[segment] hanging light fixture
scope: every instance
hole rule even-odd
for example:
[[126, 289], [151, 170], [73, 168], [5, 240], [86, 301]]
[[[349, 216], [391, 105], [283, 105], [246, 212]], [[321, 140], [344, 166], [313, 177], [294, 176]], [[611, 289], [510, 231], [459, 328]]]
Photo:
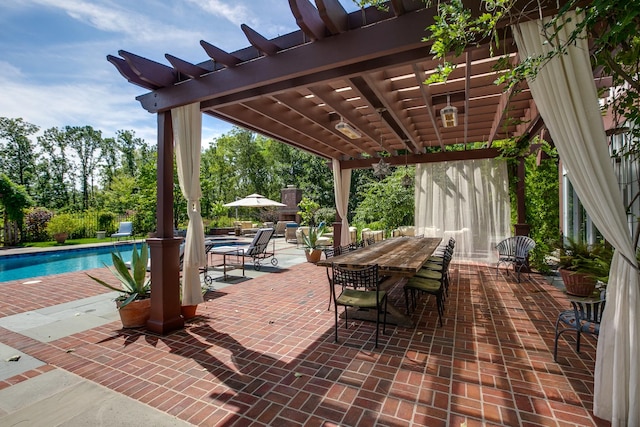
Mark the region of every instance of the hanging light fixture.
[[[391, 173], [390, 166], [389, 164], [384, 161], [384, 158], [380, 158], [379, 162], [372, 165], [373, 169], [373, 175], [379, 178], [383, 178]], [[384, 148], [382, 144], [382, 136], [381, 138], [380, 146], [384, 151]]]
[[405, 173], [403, 177], [401, 179], [401, 185], [405, 188], [409, 188], [413, 185], [413, 181], [412, 177], [408, 174], [407, 157], [407, 151], [405, 151]]
[[339, 131], [349, 138], [352, 139], [357, 139], [361, 137], [362, 136], [360, 132], [349, 124], [345, 122], [341, 118], [339, 122], [336, 124], [335, 129]]
[[440, 111], [443, 127], [447, 128], [448, 127], [453, 127], [457, 126], [458, 122], [457, 108], [450, 105], [450, 97], [448, 93], [447, 98], [447, 105]]

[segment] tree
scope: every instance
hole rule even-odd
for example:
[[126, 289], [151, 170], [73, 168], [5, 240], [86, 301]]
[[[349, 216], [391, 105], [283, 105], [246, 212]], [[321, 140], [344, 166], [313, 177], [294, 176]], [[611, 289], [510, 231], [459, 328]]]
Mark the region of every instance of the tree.
[[12, 181], [29, 189], [33, 186], [32, 182], [36, 172], [34, 147], [32, 141], [28, 138], [39, 130], [37, 126], [24, 121], [22, 118], [13, 119], [0, 117], [0, 140], [5, 140], [0, 146], [0, 170], [4, 172]]
[[99, 158], [97, 154], [102, 147], [102, 136], [101, 131], [94, 130], [91, 126], [77, 127], [71, 127], [67, 126], [65, 129], [66, 137], [66, 148], [73, 150], [79, 164], [79, 169], [80, 187], [82, 195], [81, 207], [85, 210], [89, 208], [90, 193], [93, 187], [94, 172]]
[[4, 245], [14, 245], [19, 241], [23, 231], [24, 209], [31, 205], [32, 201], [23, 186], [14, 183], [4, 174], [0, 173], [0, 201], [4, 208]]
[[72, 201], [72, 196], [74, 185], [73, 169], [72, 164], [66, 155], [67, 144], [66, 143], [66, 134], [63, 130], [56, 128], [46, 129], [43, 135], [37, 138], [38, 143], [42, 150], [42, 156], [37, 168], [37, 183], [36, 191], [37, 195], [36, 199], [38, 204], [54, 210], [58, 210], [70, 206]]
[[364, 225], [376, 222], [380, 228], [390, 230], [400, 226], [414, 224], [414, 216], [415, 204], [413, 187], [407, 188], [402, 186], [402, 177], [407, 173], [413, 178], [416, 170], [412, 167], [406, 169], [398, 168], [390, 175], [380, 181], [370, 181], [361, 191], [365, 197], [355, 210], [354, 223]]

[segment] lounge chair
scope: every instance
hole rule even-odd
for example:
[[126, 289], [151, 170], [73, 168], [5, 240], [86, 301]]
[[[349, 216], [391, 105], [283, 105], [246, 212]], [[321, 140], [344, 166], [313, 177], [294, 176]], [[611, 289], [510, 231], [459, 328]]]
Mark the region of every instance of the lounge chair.
[[278, 261], [275, 255], [275, 241], [272, 252], [267, 251], [269, 242], [273, 236], [274, 232], [274, 228], [263, 228], [258, 230], [252, 241], [248, 247], [229, 246], [215, 247], [210, 250], [209, 253], [223, 256], [223, 273], [225, 281], [227, 277], [227, 271], [237, 268], [242, 268], [244, 277], [244, 267], [245, 257], [251, 257], [256, 271], [260, 270], [263, 261], [268, 258], [272, 258], [270, 262], [273, 266], [277, 266]]
[[133, 226], [132, 222], [120, 222], [119, 225], [118, 231], [115, 233], [111, 234], [111, 239], [117, 238], [116, 239], [118, 240], [123, 237], [125, 237], [132, 236], [133, 230]]

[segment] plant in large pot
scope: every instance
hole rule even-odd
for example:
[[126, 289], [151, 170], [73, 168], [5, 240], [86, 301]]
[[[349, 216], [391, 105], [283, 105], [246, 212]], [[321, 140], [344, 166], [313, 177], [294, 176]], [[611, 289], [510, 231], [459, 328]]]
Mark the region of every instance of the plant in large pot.
[[122, 322], [123, 328], [133, 328], [145, 326], [150, 316], [151, 300], [150, 301], [151, 285], [150, 277], [147, 277], [147, 268], [149, 256], [148, 252], [148, 248], [146, 244], [142, 244], [139, 253], [134, 243], [133, 247], [130, 267], [130, 270], [119, 251], [111, 252], [112, 258], [113, 266], [107, 266], [113, 274], [121, 283], [121, 289], [113, 286], [100, 279], [88, 274], [88, 276], [101, 285], [113, 291], [116, 291], [122, 294], [115, 299]]
[[612, 247], [605, 242], [599, 242], [591, 245], [583, 242], [579, 242], [568, 238], [566, 243], [560, 248], [559, 265], [559, 272], [563, 280], [567, 293], [576, 296], [590, 296], [594, 293], [598, 280], [607, 283], [613, 251]]
[[62, 214], [57, 214], [51, 218], [47, 224], [46, 229], [49, 234], [55, 239], [57, 243], [62, 244], [77, 227], [77, 222], [75, 218], [69, 214], [65, 213], [60, 213]]
[[318, 239], [323, 236], [324, 230], [324, 226], [317, 227], [311, 226], [313, 227], [309, 227], [308, 234], [303, 231], [301, 232], [303, 240], [303, 245], [305, 252], [306, 257], [308, 262], [317, 263], [320, 259], [322, 251], [318, 246]]

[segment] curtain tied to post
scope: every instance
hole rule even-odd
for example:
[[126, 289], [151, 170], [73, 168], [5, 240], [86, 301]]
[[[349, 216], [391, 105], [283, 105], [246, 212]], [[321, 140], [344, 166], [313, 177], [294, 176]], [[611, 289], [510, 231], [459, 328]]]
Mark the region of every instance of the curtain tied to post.
[[200, 211], [200, 200], [201, 196], [200, 177], [201, 135], [201, 115], [199, 103], [192, 104], [172, 109], [172, 118], [178, 173], [179, 184], [183, 195], [188, 202], [187, 207], [187, 213], [189, 220], [184, 248], [182, 294], [182, 305], [196, 305], [204, 301], [201, 289], [199, 268], [206, 265], [206, 259], [204, 239], [204, 228]]
[[[606, 304], [599, 333], [595, 368], [593, 409], [595, 416], [610, 420], [613, 426], [640, 426], [640, 367], [636, 356], [640, 353], [640, 283], [634, 249], [618, 182], [612, 167], [589, 56], [589, 48], [586, 34], [582, 34], [563, 54], [554, 57], [540, 69], [534, 80], [528, 81], [534, 100], [551, 135], [568, 174], [570, 180], [587, 212], [605, 239], [613, 245], [615, 251], [610, 270]], [[583, 20], [585, 15], [567, 12], [561, 26], [550, 31], [557, 31], [556, 39], [549, 41], [543, 26], [549, 19], [526, 22], [512, 28], [521, 57], [545, 55], [552, 46], [567, 41], [579, 22]]]

